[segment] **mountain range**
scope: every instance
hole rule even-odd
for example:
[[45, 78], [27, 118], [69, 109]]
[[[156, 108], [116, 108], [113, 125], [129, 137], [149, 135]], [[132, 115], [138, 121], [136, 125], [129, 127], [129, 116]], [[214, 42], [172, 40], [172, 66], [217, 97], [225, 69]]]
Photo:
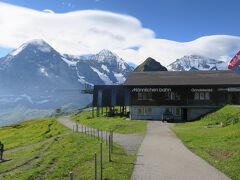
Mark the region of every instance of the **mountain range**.
[[[55, 108], [60, 107], [67, 109], [74, 109], [83, 107], [89, 104], [92, 98], [90, 95], [82, 94], [81, 91], [86, 84], [93, 85], [116, 84], [120, 84], [124, 82], [130, 72], [134, 70], [132, 67], [116, 54], [110, 51], [105, 49], [96, 54], [92, 54], [81, 56], [62, 54], [57, 51], [46, 42], [42, 40], [33, 40], [23, 44], [18, 48], [14, 50], [4, 57], [0, 58], [0, 126], [3, 121], [9, 121], [14, 122], [21, 119], [45, 116], [49, 116]], [[203, 70], [217, 70], [226, 69], [226, 63], [222, 61], [196, 55], [185, 56], [165, 67], [155, 60], [149, 57], [140, 65], [135, 70], [136, 72], [143, 71], [167, 71], [165, 70], [176, 71]]]
[[54, 108], [70, 103], [77, 107], [81, 107], [90, 103], [91, 96], [80, 94], [85, 84], [93, 85], [94, 84], [119, 84], [125, 81], [128, 74], [133, 69], [125, 61], [115, 54], [107, 50], [103, 50], [94, 55], [84, 56], [63, 55], [58, 52], [43, 40], [33, 40], [24, 44], [4, 57], [0, 58], [0, 108], [9, 108], [18, 105], [22, 105], [33, 108]]
[[184, 71], [201, 70], [224, 70], [228, 67], [227, 66], [226, 62], [218, 60], [211, 58], [206, 57], [197, 55], [188, 55], [190, 56], [185, 56], [179, 59], [178, 59], [166, 67], [170, 70], [175, 71]]

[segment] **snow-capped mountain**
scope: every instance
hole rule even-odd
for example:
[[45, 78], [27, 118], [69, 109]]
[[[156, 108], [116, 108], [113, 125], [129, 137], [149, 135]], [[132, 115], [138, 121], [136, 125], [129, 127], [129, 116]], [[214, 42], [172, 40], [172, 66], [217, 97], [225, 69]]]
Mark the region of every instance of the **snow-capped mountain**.
[[81, 90], [85, 84], [119, 84], [125, 81], [128, 74], [133, 69], [119, 57], [115, 54], [107, 50], [103, 50], [95, 55], [84, 56], [64, 55], [61, 54], [54, 49], [47, 43], [42, 40], [32, 40], [24, 44], [4, 57], [0, 59], [0, 108], [11, 107], [17, 105], [22, 105], [37, 108], [54, 108], [65, 105], [69, 103], [73, 103], [80, 107], [90, 103], [90, 96], [81, 94]]
[[90, 68], [99, 76], [103, 83], [104, 84], [120, 84], [124, 82], [129, 73], [130, 72], [134, 69], [128, 65], [124, 60], [114, 53], [108, 50], [102, 50], [97, 54], [90, 57], [86, 60], [84, 62], [89, 64]]
[[201, 56], [197, 55], [192, 55], [188, 56], [185, 56], [179, 59], [178, 59], [166, 67], [170, 70], [175, 71], [182, 71], [199, 70], [224, 70], [227, 68], [227, 64], [226, 62], [214, 59]]
[[98, 53], [94, 55], [82, 56], [64, 55], [63, 60], [73, 69], [75, 69], [78, 79], [78, 81], [82, 83], [93, 84], [110, 84], [108, 85], [116, 84], [120, 84], [124, 82], [129, 72], [133, 70], [124, 60], [114, 53], [108, 50], [103, 50]]

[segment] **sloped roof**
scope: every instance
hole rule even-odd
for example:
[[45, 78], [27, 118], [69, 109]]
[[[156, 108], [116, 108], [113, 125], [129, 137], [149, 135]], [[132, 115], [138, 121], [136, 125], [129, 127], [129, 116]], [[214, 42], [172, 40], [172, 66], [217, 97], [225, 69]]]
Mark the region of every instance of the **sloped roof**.
[[147, 72], [132, 72], [128, 77], [124, 84], [124, 85], [131, 86], [137, 85], [141, 86], [150, 85], [160, 85], [164, 86], [179, 85], [239, 85], [240, 87], [240, 74], [235, 73], [229, 70], [225, 70], [223, 71], [169, 71]]

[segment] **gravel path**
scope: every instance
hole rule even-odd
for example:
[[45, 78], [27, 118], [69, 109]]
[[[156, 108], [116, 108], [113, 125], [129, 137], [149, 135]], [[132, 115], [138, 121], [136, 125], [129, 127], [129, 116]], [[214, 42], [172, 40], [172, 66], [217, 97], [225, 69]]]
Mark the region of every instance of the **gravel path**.
[[205, 161], [193, 153], [185, 147], [182, 143], [169, 128], [170, 124], [154, 121], [148, 122], [148, 131], [142, 143], [138, 153], [137, 159], [132, 177], [133, 180], [160, 180], [164, 179], [169, 180], [224, 180], [229, 178], [219, 171], [210, 165]]
[[[142, 134], [121, 134], [113, 133], [113, 141], [120, 145], [125, 149], [128, 154], [135, 152], [141, 143], [144, 137]], [[58, 122], [59, 122], [69, 128], [72, 129], [74, 128], [75, 132], [78, 124], [78, 132], [84, 132], [86, 127], [87, 133], [89, 133], [90, 135], [91, 131], [93, 135], [93, 132], [95, 136], [98, 136], [97, 129], [91, 128], [88, 127], [78, 123], [76, 126], [76, 122], [71, 121], [68, 116], [63, 117], [59, 118], [58, 117]], [[106, 140], [106, 138], [109, 134], [109, 132], [104, 131], [100, 131], [99, 134], [99, 136]]]

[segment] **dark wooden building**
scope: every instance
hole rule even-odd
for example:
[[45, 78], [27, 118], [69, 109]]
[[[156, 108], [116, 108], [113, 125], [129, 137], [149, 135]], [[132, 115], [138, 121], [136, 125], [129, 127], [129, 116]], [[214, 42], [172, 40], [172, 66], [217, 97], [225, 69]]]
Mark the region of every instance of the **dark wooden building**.
[[148, 119], [161, 120], [163, 115], [166, 111], [171, 112], [175, 121], [182, 121], [195, 119], [226, 104], [233, 104], [240, 105], [240, 75], [232, 72], [233, 71], [193, 71], [183, 72], [170, 71], [166, 72], [143, 72], [131, 73], [123, 85], [107, 86], [109, 85], [94, 86], [93, 106], [98, 108], [107, 107], [112, 111], [115, 106], [120, 106], [123, 113], [126, 113], [126, 106], [128, 106], [130, 119]]

